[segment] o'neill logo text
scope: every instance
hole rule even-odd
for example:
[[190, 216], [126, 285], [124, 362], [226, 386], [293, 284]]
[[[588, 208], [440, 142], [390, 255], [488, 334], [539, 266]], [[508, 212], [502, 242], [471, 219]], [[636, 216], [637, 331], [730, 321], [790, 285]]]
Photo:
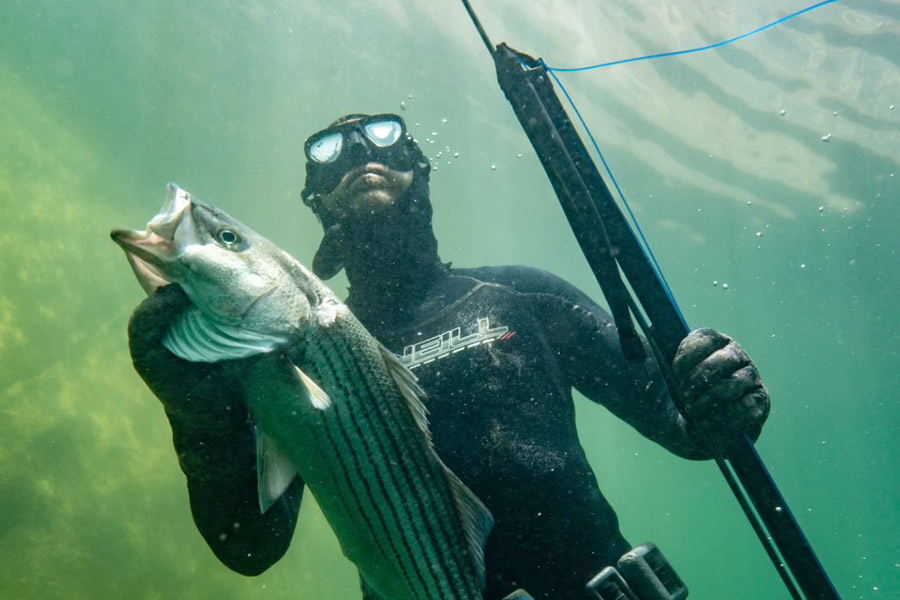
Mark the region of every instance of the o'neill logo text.
[[516, 332], [510, 332], [506, 326], [490, 327], [489, 318], [478, 318], [475, 331], [463, 337], [460, 326], [423, 341], [404, 348], [401, 360], [408, 368], [413, 369], [419, 366], [448, 356], [454, 353], [483, 344], [511, 338]]

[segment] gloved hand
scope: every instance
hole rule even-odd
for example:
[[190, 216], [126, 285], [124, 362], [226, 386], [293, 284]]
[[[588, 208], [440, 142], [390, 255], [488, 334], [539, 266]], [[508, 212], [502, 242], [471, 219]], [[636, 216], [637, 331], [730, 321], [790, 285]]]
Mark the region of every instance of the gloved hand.
[[162, 345], [162, 340], [176, 316], [190, 305], [190, 301], [179, 285], [170, 285], [160, 289], [141, 303], [134, 312], [128, 326], [129, 344], [134, 367], [148, 386], [163, 404], [173, 426], [186, 425], [192, 430], [207, 430], [226, 429], [246, 411], [235, 397], [239, 387], [228, 383], [232, 380], [226, 363], [194, 363], [178, 358]]
[[673, 362], [673, 369], [689, 421], [722, 440], [730, 440], [745, 432], [753, 441], [757, 440], [770, 409], [770, 398], [755, 365], [740, 345], [729, 337], [712, 329], [705, 328], [692, 331], [680, 344]]

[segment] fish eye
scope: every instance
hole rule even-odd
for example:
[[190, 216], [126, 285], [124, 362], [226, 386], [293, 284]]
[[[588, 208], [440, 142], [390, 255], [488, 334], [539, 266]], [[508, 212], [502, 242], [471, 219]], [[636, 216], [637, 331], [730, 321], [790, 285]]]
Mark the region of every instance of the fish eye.
[[217, 237], [220, 242], [227, 247], [231, 247], [239, 243], [240, 239], [237, 233], [230, 229], [224, 228], [217, 233]]

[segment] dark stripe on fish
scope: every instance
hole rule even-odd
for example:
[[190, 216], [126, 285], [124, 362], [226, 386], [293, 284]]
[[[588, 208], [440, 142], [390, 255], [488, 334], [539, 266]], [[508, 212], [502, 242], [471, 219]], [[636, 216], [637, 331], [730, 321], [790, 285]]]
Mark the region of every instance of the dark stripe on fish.
[[[405, 499], [403, 494], [399, 492], [396, 480], [389, 486], [381, 479], [381, 472], [386, 471], [389, 475], [393, 469], [388, 465], [378, 466], [374, 464], [373, 458], [380, 458], [385, 455], [383, 447], [373, 452], [368, 440], [371, 434], [378, 435], [378, 427], [371, 427], [364, 433], [352, 412], [358, 403], [367, 404], [380, 397], [372, 394], [370, 386], [365, 385], [365, 395], [359, 383], [368, 384], [363, 373], [354, 368], [356, 361], [344, 361], [346, 355], [338, 348], [323, 348], [323, 353], [329, 355], [329, 362], [334, 371], [330, 374], [339, 387], [344, 398], [335, 401], [332, 407], [337, 413], [337, 419], [328, 419], [329, 422], [336, 421], [341, 433], [346, 441], [346, 445], [351, 451], [358, 473], [372, 472], [383, 502], [376, 501], [372, 488], [364, 476], [359, 478], [363, 483], [370, 500], [386, 533], [387, 538], [396, 556], [397, 561], [407, 578], [411, 575], [405, 569], [406, 563], [396, 545], [397, 540], [401, 544], [415, 573], [414, 578], [421, 585], [409, 587], [411, 591], [420, 590], [430, 591], [415, 554], [409, 543], [408, 536], [403, 535], [404, 528], [403, 523], [413, 521], [408, 517], [402, 520], [398, 514], [397, 505], [402, 506]], [[385, 506], [389, 509], [393, 529], [389, 527], [381, 508]], [[362, 458], [353, 445], [354, 438], [362, 445]], [[371, 468], [364, 471], [360, 469], [360, 458]], [[348, 435], [346, 427], [355, 432], [355, 438]], [[353, 381], [352, 391], [347, 384], [348, 380]]]
[[[372, 403], [371, 398], [378, 398], [388, 390], [397, 395], [392, 381], [378, 381], [378, 376], [391, 377], [381, 369], [363, 370], [358, 363], [342, 365], [345, 379], [340, 382], [348, 394], [346, 379], [364, 384], [369, 402], [350, 402], [351, 418], [359, 435], [363, 435], [359, 423], [379, 424], [370, 432], [377, 436], [376, 442], [383, 453], [385, 442], [390, 446], [391, 453], [382, 456], [400, 456], [400, 463], [392, 468], [389, 464], [385, 470], [392, 481], [390, 489], [400, 494], [399, 501], [405, 517], [420, 529], [424, 527], [429, 543], [417, 539], [421, 556], [430, 565], [439, 566], [440, 576], [432, 569], [427, 570], [436, 593], [445, 596], [459, 586], [478, 589], [473, 575], [468, 579], [462, 572], [459, 562], [468, 562], [468, 556], [460, 556], [468, 550], [448, 541], [464, 539], [457, 514], [438, 514], [437, 508], [455, 506], [443, 468], [437, 461], [424, 458], [432, 452], [418, 431], [410, 432], [410, 412], [405, 400], [397, 396]], [[353, 341], [341, 338], [334, 345], [349, 347], [335, 348], [339, 356], [346, 356], [354, 345]], [[403, 477], [398, 482], [395, 472], [398, 466]], [[356, 397], [363, 391], [358, 387], [353, 387]], [[465, 595], [465, 591], [461, 590], [456, 594]], [[364, 343], [363, 339], [354, 342]]]
[[[376, 545], [381, 556], [386, 559], [390, 557], [381, 540], [381, 536], [376, 533], [374, 525], [367, 514], [361, 508], [363, 504], [355, 489], [347, 468], [338, 456], [337, 469], [332, 460], [321, 455], [321, 463], [327, 466], [330, 478], [336, 483], [335, 491], [344, 509], [345, 514], [354, 516], [358, 524], [361, 516], [363, 529], [367, 530]], [[338, 441], [333, 437], [333, 433], [326, 424], [323, 428], [328, 439], [329, 447], [337, 448]], [[353, 504], [349, 503], [344, 493], [344, 487], [338, 484], [342, 478], [353, 497]], [[409, 582], [408, 575], [404, 574]]]

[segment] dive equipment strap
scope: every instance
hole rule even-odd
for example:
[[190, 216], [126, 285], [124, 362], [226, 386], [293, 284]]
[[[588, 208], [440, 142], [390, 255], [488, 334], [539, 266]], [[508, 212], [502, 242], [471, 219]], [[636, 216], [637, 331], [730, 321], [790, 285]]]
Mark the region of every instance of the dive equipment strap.
[[659, 549], [653, 543], [646, 543], [629, 551], [618, 560], [616, 567], [606, 567], [585, 586], [588, 596], [593, 600], [684, 600], [688, 595], [688, 589]]

